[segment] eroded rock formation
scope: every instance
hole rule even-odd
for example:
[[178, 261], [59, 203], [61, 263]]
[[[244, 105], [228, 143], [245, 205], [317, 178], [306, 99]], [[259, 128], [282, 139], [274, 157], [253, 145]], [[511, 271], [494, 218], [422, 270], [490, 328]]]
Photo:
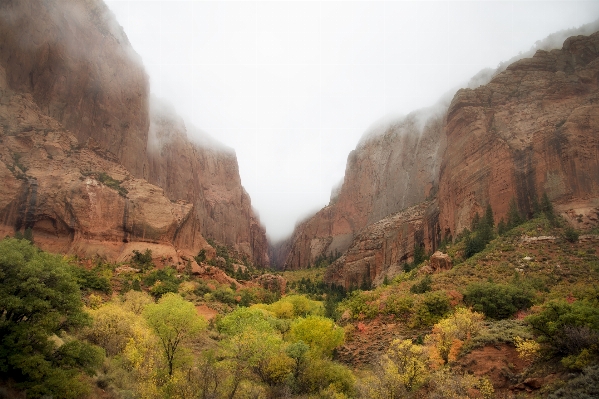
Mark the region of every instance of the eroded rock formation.
[[2, 186], [0, 197], [0, 229], [2, 234], [13, 234], [17, 230], [33, 228], [36, 243], [49, 250], [102, 256], [112, 260], [122, 260], [133, 250], [152, 249], [154, 255], [173, 263], [189, 258], [207, 245], [205, 237], [230, 246], [260, 265], [268, 264], [267, 244], [264, 230], [252, 210], [250, 198], [241, 185], [235, 154], [212, 141], [190, 142], [184, 123], [172, 111], [168, 116], [157, 107], [150, 110], [148, 80], [140, 61], [111, 13], [101, 0], [69, 0], [60, 2], [35, 1], [5, 1], [0, 4], [0, 115], [1, 122], [0, 175]]
[[497, 220], [506, 214], [510, 200], [514, 197], [522, 214], [531, 214], [534, 204], [545, 192], [560, 209], [599, 208], [599, 53], [599, 32], [589, 36], [578, 36], [567, 39], [560, 50], [539, 51], [532, 57], [515, 62], [493, 78], [491, 82], [474, 90], [466, 89], [458, 91], [447, 113], [447, 148], [441, 168], [439, 196], [441, 226], [444, 235], [454, 235], [468, 225], [476, 212], [482, 213], [485, 206], [490, 202]]
[[241, 185], [236, 156], [233, 150], [225, 147], [194, 127], [188, 127], [169, 105], [155, 99], [151, 99], [151, 122], [148, 148], [149, 170], [148, 181], [164, 189], [167, 196], [172, 200], [184, 200], [193, 204], [195, 222], [206, 237], [231, 247], [252, 259], [254, 263], [261, 265], [269, 265], [268, 246], [265, 231], [252, 209], [250, 197]]
[[386, 276], [390, 279], [401, 273], [405, 264], [413, 260], [415, 245], [423, 245], [426, 252], [432, 250], [432, 244], [438, 242], [439, 229], [438, 224], [437, 203], [427, 201], [387, 217], [363, 229], [353, 241], [347, 252], [334, 262], [327, 270], [325, 274], [325, 282], [341, 286], [346, 288], [368, 286], [382, 284]]
[[[409, 209], [409, 216], [399, 213], [370, 225], [392, 208], [398, 197], [411, 205], [424, 200], [410, 191], [422, 192], [425, 181], [439, 182], [438, 194], [434, 189], [429, 194], [438, 200], [439, 210], [431, 213], [439, 218], [436, 233], [425, 236], [423, 242], [431, 252], [435, 250], [435, 243], [440, 237], [454, 236], [469, 225], [476, 212], [482, 214], [487, 204], [491, 204], [497, 222], [507, 214], [509, 203], [514, 198], [522, 215], [531, 215], [536, 204], [546, 192], [557, 210], [579, 227], [596, 225], [599, 209], [599, 58], [599, 32], [588, 36], [576, 36], [566, 39], [561, 50], [538, 50], [533, 57], [522, 59], [476, 80], [482, 86], [457, 91], [445, 115], [435, 119], [441, 124], [435, 136], [441, 143], [436, 152], [424, 147], [407, 145], [405, 140], [386, 140], [387, 134], [378, 139], [380, 148], [388, 146], [387, 152], [399, 151], [395, 159], [381, 156], [371, 158], [378, 167], [371, 167], [355, 160], [356, 155], [350, 155], [343, 189], [338, 200], [345, 210], [336, 215], [335, 202], [299, 227], [285, 267], [296, 268], [305, 264], [298, 255], [312, 255], [328, 243], [318, 226], [334, 225], [345, 215], [358, 214], [351, 219], [358, 222], [345, 230], [354, 232], [364, 228], [353, 240], [346, 253], [327, 270], [326, 281], [347, 287], [359, 285], [363, 282], [380, 283], [385, 276], [395, 274], [411, 248], [397, 252], [397, 248], [405, 248], [406, 237], [398, 234], [400, 224], [409, 225], [413, 243], [423, 219], [417, 207]], [[422, 154], [434, 157], [435, 161], [418, 166], [415, 170], [406, 166], [422, 161]], [[342, 196], [346, 186], [354, 196]], [[377, 202], [378, 195], [387, 202]], [[385, 174], [390, 166], [394, 173]], [[371, 148], [369, 154], [378, 153]], [[398, 148], [411, 148], [403, 152]]]
[[29, 94], [18, 94], [7, 88], [4, 79], [4, 69], [0, 67], [0, 118], [1, 132], [0, 159], [0, 178], [3, 188], [0, 193], [0, 232], [1, 236], [14, 234], [15, 230], [32, 229], [36, 244], [52, 252], [67, 252], [85, 256], [98, 256], [121, 261], [134, 250], [153, 249], [154, 256], [169, 258], [175, 265], [183, 254], [194, 254], [208, 245], [197, 228], [189, 223], [193, 208], [192, 204], [182, 201], [175, 202], [168, 199], [161, 188], [135, 177], [110, 154], [98, 147], [85, 147], [56, 120], [42, 113]]

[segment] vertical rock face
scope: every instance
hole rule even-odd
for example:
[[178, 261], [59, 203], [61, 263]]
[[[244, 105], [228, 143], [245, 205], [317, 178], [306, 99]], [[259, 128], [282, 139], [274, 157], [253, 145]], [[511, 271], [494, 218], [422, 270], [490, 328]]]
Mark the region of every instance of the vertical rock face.
[[332, 199], [330, 204], [308, 220], [297, 227], [292, 237], [284, 267], [288, 269], [297, 269], [306, 267], [320, 256], [345, 252], [358, 232], [368, 225], [406, 208], [423, 202], [426, 198], [434, 195], [437, 189], [439, 167], [445, 146], [443, 130], [443, 118], [446, 106], [442, 104], [434, 108], [417, 111], [411, 114], [383, 130], [365, 137], [355, 150], [349, 154], [343, 185], [337, 197]]
[[7, 0], [0, 3], [0, 62], [5, 66], [7, 82], [10, 88], [18, 92], [29, 93], [42, 112], [55, 119], [74, 134], [80, 143], [85, 143], [90, 139], [115, 155], [122, 164], [137, 177], [143, 177], [146, 166], [145, 152], [149, 122], [148, 111], [148, 78], [122, 30], [104, 3], [99, 0], [65, 0], [58, 3], [44, 0], [21, 1], [17, 0]]
[[194, 207], [185, 201], [174, 202], [165, 197], [162, 189], [134, 176], [121, 165], [112, 154], [99, 147], [85, 147], [56, 120], [42, 113], [30, 94], [15, 93], [6, 86], [4, 70], [0, 65], [0, 177], [3, 188], [0, 192], [0, 235], [12, 235], [15, 230], [32, 229], [35, 242], [45, 250], [74, 253], [84, 256], [99, 256], [114, 260], [121, 259], [135, 249], [151, 248], [156, 256], [163, 256], [176, 264], [181, 256], [193, 255], [207, 244], [198, 230], [188, 223]]
[[[187, 128], [183, 120], [165, 103], [151, 99], [151, 121], [148, 148], [149, 172], [148, 182], [161, 186], [171, 200], [184, 200], [194, 204], [194, 217], [199, 228], [206, 237], [233, 247], [238, 251], [244, 253], [258, 265], [268, 265], [267, 241], [265, 231], [252, 209], [250, 197], [241, 185], [236, 157], [233, 150], [225, 147], [210, 138], [204, 133], [192, 128]], [[191, 142], [188, 133], [192, 138], [198, 142]]]
[[562, 208], [599, 208], [599, 82], [599, 32], [589, 36], [577, 36], [566, 39], [561, 50], [539, 51], [533, 57], [515, 62], [485, 85], [473, 90], [459, 90], [448, 109], [446, 127], [448, 145], [441, 168], [439, 195], [440, 223], [444, 235], [454, 235], [467, 226], [476, 212], [481, 213], [489, 202], [497, 219], [505, 215], [512, 197], [523, 214], [530, 214], [536, 201], [545, 193]]
[[4, 188], [0, 199], [0, 230], [8, 235], [27, 227], [33, 228], [38, 243], [48, 249], [98, 255], [117, 260], [125, 252], [153, 245], [153, 251], [175, 259], [180, 250], [192, 255], [207, 245], [204, 236], [231, 246], [262, 266], [268, 264], [267, 244], [264, 230], [252, 210], [250, 198], [241, 185], [235, 153], [213, 142], [190, 143], [184, 123], [172, 113], [166, 114], [154, 106], [151, 130], [148, 78], [122, 30], [102, 0], [27, 1], [7, 0], [0, 3], [0, 85], [1, 109], [0, 176]]

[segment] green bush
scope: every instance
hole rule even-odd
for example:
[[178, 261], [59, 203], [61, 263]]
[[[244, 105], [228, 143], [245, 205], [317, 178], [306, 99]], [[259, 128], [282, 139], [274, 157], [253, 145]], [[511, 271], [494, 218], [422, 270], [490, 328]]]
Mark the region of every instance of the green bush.
[[422, 327], [431, 326], [443, 318], [451, 309], [450, 300], [445, 291], [433, 291], [418, 296], [415, 302], [413, 316], [412, 314], [411, 325], [413, 327]]
[[384, 313], [388, 315], [393, 315], [403, 320], [407, 320], [411, 314], [413, 309], [414, 303], [414, 297], [407, 295], [392, 295], [387, 298], [385, 302]]
[[472, 307], [476, 311], [482, 312], [488, 317], [495, 319], [504, 319], [513, 316], [517, 311], [529, 308], [532, 304], [533, 298], [533, 293], [526, 289], [509, 284], [510, 285], [497, 284], [489, 282], [483, 283], [474, 283], [467, 286], [464, 295], [464, 303]]
[[135, 264], [139, 269], [143, 270], [147, 270], [153, 267], [152, 251], [150, 249], [146, 249], [144, 253], [142, 253], [137, 250], [132, 250], [133, 256], [130, 261]]
[[213, 291], [212, 294], [213, 298], [218, 301], [227, 304], [235, 304], [236, 302], [235, 293], [231, 288], [222, 286]]
[[579, 238], [579, 234], [576, 230], [571, 227], [568, 227], [564, 232], [564, 237], [567, 241], [572, 243], [577, 242]]
[[599, 308], [595, 302], [581, 300], [571, 303], [561, 300], [555, 300], [544, 305], [542, 311], [537, 314], [529, 316], [525, 319], [532, 327], [535, 333], [539, 334], [539, 341], [547, 344], [553, 356], [577, 356], [585, 349], [589, 350], [597, 355], [599, 348]]
[[417, 294], [422, 294], [427, 292], [431, 290], [432, 284], [432, 280], [431, 276], [427, 274], [421, 281], [411, 286], [410, 291], [411, 292]]
[[548, 399], [577, 398], [578, 399], [591, 399], [599, 397], [599, 366], [586, 367], [580, 375], [568, 381], [565, 386], [564, 386], [548, 396]]
[[106, 186], [115, 190], [119, 193], [120, 196], [124, 197], [128, 194], [128, 190], [123, 187], [120, 186], [120, 181], [116, 180], [104, 172], [101, 172], [96, 179]]
[[340, 308], [349, 310], [355, 319], [363, 317], [370, 319], [376, 317], [379, 313], [379, 308], [375, 300], [374, 294], [371, 292], [366, 292], [357, 290], [350, 293], [347, 298], [340, 303]]
[[98, 348], [76, 341], [70, 341], [57, 350], [55, 342], [49, 338], [55, 335], [65, 337], [64, 333], [88, 324], [89, 318], [83, 310], [80, 290], [70, 265], [60, 256], [51, 255], [40, 251], [28, 241], [6, 238], [0, 242], [0, 335], [2, 344], [0, 346], [0, 375], [3, 380], [13, 380], [20, 389], [27, 389], [27, 397], [53, 396], [57, 398], [74, 398], [86, 396], [89, 390], [80, 377], [83, 372], [93, 373], [103, 359], [103, 354]]
[[167, 268], [154, 270], [143, 278], [143, 282], [146, 287], [150, 287], [150, 293], [157, 298], [158, 298], [168, 292], [177, 293], [180, 281], [176, 274], [176, 269], [169, 267]]
[[77, 279], [77, 281], [81, 288], [95, 290], [110, 294], [112, 290], [109, 279], [103, 276], [98, 275], [97, 273], [93, 271], [87, 270], [81, 267], [73, 266], [72, 269], [72, 273]]

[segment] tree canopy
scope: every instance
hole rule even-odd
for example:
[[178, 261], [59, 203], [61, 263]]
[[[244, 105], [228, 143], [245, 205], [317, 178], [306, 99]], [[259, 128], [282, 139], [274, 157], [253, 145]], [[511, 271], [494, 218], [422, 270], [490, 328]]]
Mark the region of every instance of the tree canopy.
[[61, 338], [62, 332], [87, 324], [90, 320], [84, 312], [76, 277], [71, 273], [71, 267], [62, 257], [45, 253], [37, 249], [27, 240], [7, 238], [0, 242], [0, 379], [14, 379], [32, 397], [48, 394], [58, 398], [79, 397], [85, 393], [86, 388], [77, 377], [81, 368], [91, 373], [95, 366], [101, 362], [103, 351], [97, 347], [72, 339], [65, 343]]

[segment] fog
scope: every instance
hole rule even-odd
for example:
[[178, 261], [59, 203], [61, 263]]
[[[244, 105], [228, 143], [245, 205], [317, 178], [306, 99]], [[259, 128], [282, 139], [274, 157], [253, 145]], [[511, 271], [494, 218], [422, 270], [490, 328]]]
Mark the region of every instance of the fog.
[[557, 31], [576, 27], [599, 18], [599, 1], [469, 2], [343, 2], [321, 1], [280, 2], [240, 2], [108, 0], [107, 4], [123, 27], [133, 47], [139, 54], [150, 77], [152, 94], [167, 100], [187, 122], [236, 151], [242, 183], [250, 195], [270, 238], [276, 240], [290, 234], [298, 218], [327, 204], [332, 190], [343, 178], [347, 156], [370, 127], [420, 108], [435, 105], [441, 96], [462, 85], [484, 68], [497, 68], [501, 62], [526, 53], [540, 40]]

